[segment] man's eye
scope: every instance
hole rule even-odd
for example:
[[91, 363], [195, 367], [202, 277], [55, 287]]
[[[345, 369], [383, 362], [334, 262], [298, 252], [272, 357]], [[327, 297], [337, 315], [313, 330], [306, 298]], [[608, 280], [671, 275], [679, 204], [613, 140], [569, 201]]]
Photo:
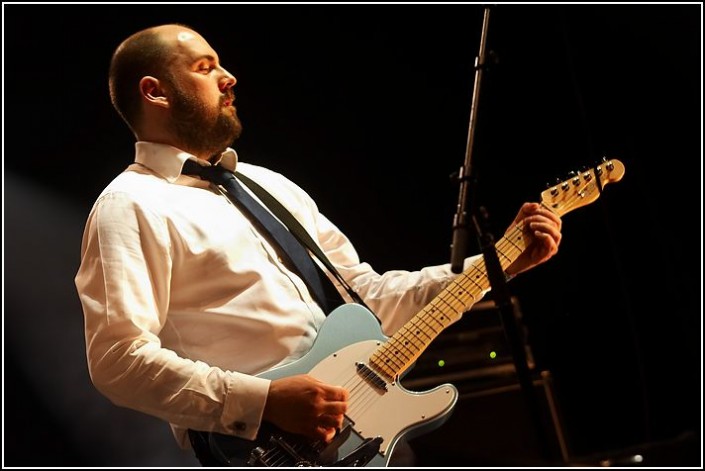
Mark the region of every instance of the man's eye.
[[213, 66], [209, 65], [203, 65], [198, 67], [198, 71], [201, 72], [205, 72], [207, 73], [213, 70], [214, 68]]

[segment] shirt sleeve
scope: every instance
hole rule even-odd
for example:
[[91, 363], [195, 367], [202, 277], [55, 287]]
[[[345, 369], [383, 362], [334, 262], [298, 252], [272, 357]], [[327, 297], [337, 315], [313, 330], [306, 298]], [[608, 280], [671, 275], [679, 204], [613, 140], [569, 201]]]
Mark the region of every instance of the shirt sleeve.
[[114, 403], [158, 417], [179, 427], [230, 434], [248, 439], [255, 438], [261, 419], [270, 381], [265, 379], [224, 370], [184, 358], [161, 346], [159, 334], [165, 324], [169, 305], [172, 262], [169, 230], [164, 218], [122, 193], [109, 193], [99, 198], [88, 219], [81, 248], [81, 263], [75, 281], [84, 312], [87, 356], [90, 376], [96, 388]]
[[[361, 262], [358, 254], [347, 236], [322, 214], [317, 213], [318, 240], [327, 256], [353, 290], [360, 296], [382, 323], [382, 331], [389, 336], [395, 332], [424, 307], [459, 275], [452, 272], [450, 263], [425, 267], [415, 271], [399, 270], [392, 270], [382, 273], [376, 272], [370, 264]], [[465, 259], [464, 264], [465, 270], [481, 256], [476, 255]]]

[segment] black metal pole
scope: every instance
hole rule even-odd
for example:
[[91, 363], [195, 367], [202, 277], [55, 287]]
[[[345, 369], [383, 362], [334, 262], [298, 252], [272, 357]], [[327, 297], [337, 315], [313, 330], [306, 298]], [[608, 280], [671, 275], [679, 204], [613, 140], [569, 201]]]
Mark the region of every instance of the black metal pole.
[[451, 249], [451, 268], [454, 273], [462, 273], [467, 250], [468, 222], [468, 206], [474, 209], [470, 212], [482, 250], [493, 297], [499, 310], [504, 331], [512, 353], [517, 376], [530, 417], [535, 427], [537, 442], [542, 457], [548, 461], [550, 457], [546, 432], [526, 355], [525, 345], [521, 336], [503, 269], [498, 258], [484, 208], [476, 212], [473, 205], [468, 205], [470, 191], [468, 187], [469, 183], [474, 183], [472, 172], [472, 150], [473, 150], [480, 90], [487, 54], [487, 35], [490, 13], [490, 8], [485, 6], [479, 52], [475, 65], [475, 79], [470, 116], [465, 161], [458, 174], [460, 188], [457, 211], [453, 221], [453, 235]]
[[467, 253], [468, 227], [468, 213], [467, 209], [469, 196], [472, 192], [468, 190], [468, 185], [472, 172], [472, 153], [473, 149], [480, 90], [487, 52], [486, 48], [490, 11], [490, 7], [485, 7], [479, 52], [475, 62], [475, 79], [470, 113], [468, 134], [464, 164], [460, 169], [457, 176], [460, 187], [457, 209], [453, 222], [453, 234], [451, 248], [451, 268], [454, 273], [461, 273], [463, 269], [463, 263]]

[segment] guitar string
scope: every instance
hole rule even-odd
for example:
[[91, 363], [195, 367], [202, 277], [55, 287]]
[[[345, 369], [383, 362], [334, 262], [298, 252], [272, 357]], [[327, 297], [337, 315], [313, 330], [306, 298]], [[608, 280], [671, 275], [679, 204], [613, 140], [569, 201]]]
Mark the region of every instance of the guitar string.
[[[441, 332], [430, 326], [429, 322], [424, 320], [424, 316], [433, 318], [439, 324], [445, 328], [445, 324], [433, 316], [436, 311], [444, 311], [439, 308], [439, 304], [443, 303], [452, 309], [457, 317], [474, 303], [459, 302], [459, 297], [452, 295], [457, 286], [461, 288], [460, 292], [464, 293], [468, 292], [473, 301], [477, 298], [476, 294], [490, 286], [477, 283], [470, 275], [477, 271], [475, 277], [484, 281], [486, 273], [483, 260], [479, 259], [477, 263], [473, 264], [464, 274], [449, 285], [450, 287], [438, 296], [407, 325], [415, 328], [413, 336], [421, 341], [423, 348]], [[402, 335], [396, 335], [384, 346], [375, 353], [372, 358], [372, 364], [381, 368], [384, 373], [391, 378], [395, 377], [419, 355], [421, 349], [414, 343], [415, 351], [408, 349], [408, 339], [404, 344], [411, 355], [404, 355], [408, 360], [399, 362], [397, 356], [389, 353], [392, 348], [398, 350], [401, 344], [400, 337], [406, 336], [411, 329], [407, 328], [402, 330]], [[498, 245], [500, 252], [506, 241], [506, 236]], [[515, 227], [513, 233], [521, 232], [519, 227]], [[420, 337], [421, 333], [428, 338], [428, 342]], [[477, 289], [473, 290], [471, 285], [475, 285]]]
[[[436, 330], [421, 315], [416, 323], [412, 323], [418, 333], [422, 333], [432, 341], [447, 325], [433, 316], [435, 312], [444, 312], [436, 305], [440, 302], [444, 303], [459, 316], [474, 304], [476, 297], [473, 292], [480, 294], [483, 290], [489, 288], [473, 280], [472, 275], [486, 283], [487, 268], [483, 258], [479, 258], [477, 263], [472, 266], [453, 282], [454, 289], [460, 288], [457, 296], [453, 294], [454, 290], [445, 290], [438, 296], [423, 310], [419, 314], [425, 314], [441, 326], [441, 330]], [[358, 418], [365, 413], [380, 396], [373, 388], [364, 388], [362, 394], [357, 394], [358, 390], [368, 382], [372, 372], [367, 372], [361, 379], [360, 374], [352, 375], [343, 385], [350, 391], [349, 410], [349, 415]], [[406, 358], [400, 362], [403, 368], [419, 353], [419, 347], [413, 342], [414, 338], [421, 340], [423, 349], [429, 342], [425, 342], [416, 335], [412, 337], [411, 342], [406, 336], [409, 331], [408, 327], [402, 335], [393, 337], [372, 356], [382, 351], [388, 356], [387, 351], [394, 347], [393, 359], [387, 358], [386, 364], [398, 358], [399, 352]], [[524, 250], [512, 240], [524, 233], [524, 224], [518, 224], [495, 244], [498, 255], [508, 260], [504, 268], [513, 262]], [[285, 462], [288, 454], [283, 451], [275, 449], [264, 454], [262, 460], [265, 464], [274, 463], [279, 467]], [[467, 298], [468, 294], [473, 301], [468, 305], [462, 301]], [[417, 354], [408, 348], [409, 342], [416, 348]], [[292, 448], [301, 450], [304, 445], [296, 445]], [[411, 353], [411, 357], [403, 353], [404, 349]], [[418, 322], [425, 324], [427, 328], [419, 327]], [[446, 320], [448, 316], [442, 316], [442, 320]], [[397, 377], [398, 372], [391, 377]], [[451, 298], [450, 302], [445, 298]], [[455, 319], [449, 319], [450, 323]], [[276, 461], [270, 461], [272, 457]], [[431, 334], [427, 333], [430, 328]]]
[[[350, 390], [349, 409], [349, 415], [358, 420], [371, 408], [380, 396], [378, 392], [373, 388], [364, 388], [360, 394], [357, 392], [370, 380], [369, 377], [374, 373], [369, 372], [355, 375], [349, 378], [344, 384]], [[470, 290], [473, 285], [482, 287], [473, 280], [467, 276], [458, 284], [465, 290]], [[453, 300], [457, 301], [456, 297], [452, 296], [451, 302], [445, 299], [439, 297], [443, 302], [454, 310], [457, 308], [452, 304]], [[425, 322], [428, 328], [419, 327], [425, 332], [430, 328], [433, 332], [430, 337], [438, 335], [439, 331], [431, 327], [429, 323]], [[482, 263], [473, 269], [483, 272]], [[444, 323], [436, 319], [434, 320], [443, 327]], [[513, 232], [515, 233], [520, 230], [516, 227]], [[511, 243], [503, 245], [511, 246]], [[470, 269], [469, 272], [474, 271]]]
[[[359, 420], [373, 405], [379, 397], [379, 393], [373, 388], [364, 388], [361, 394], [357, 394], [359, 388], [369, 381], [369, 376], [373, 374], [369, 372], [362, 375], [359, 374], [349, 379], [345, 384], [349, 387], [354, 384], [350, 390], [349, 409], [349, 414]], [[417, 331], [422, 331], [430, 338], [437, 336], [440, 331], [433, 328], [428, 322], [424, 322], [427, 327], [419, 326]], [[473, 285], [480, 287], [476, 282], [467, 276], [457, 284], [463, 288], [463, 291], [468, 290]], [[453, 301], [458, 301], [457, 297], [451, 295], [451, 300], [450, 302], [442, 297], [437, 298], [456, 311]], [[399, 339], [393, 339], [389, 344], [398, 350]], [[471, 267], [467, 272], [478, 271], [483, 272], [481, 265], [480, 267]], [[445, 324], [436, 318], [433, 319], [444, 328]], [[514, 228], [513, 233], [519, 232], [520, 228]], [[361, 377], [363, 379], [355, 381], [356, 377]], [[466, 307], [461, 304], [460, 311]], [[432, 332], [431, 334], [427, 333], [429, 328]], [[432, 312], [435, 308], [427, 309]]]
[[[483, 257], [478, 262], [469, 267], [450, 290], [445, 290], [436, 298], [420, 314], [418, 319], [412, 319], [410, 325], [416, 328], [416, 334], [413, 338], [419, 339], [424, 347], [429, 343], [420, 338], [418, 334], [422, 334], [432, 340], [448, 325], [442, 321], [450, 322], [454, 321], [442, 314], [441, 321], [433, 315], [437, 312], [444, 312], [437, 304], [442, 303], [449, 307], [458, 316], [467, 311], [474, 303], [478, 295], [486, 289], [490, 288], [487, 277], [487, 266]], [[401, 372], [398, 368], [400, 362], [403, 368], [410, 364], [412, 359], [421, 354], [415, 342], [410, 342], [406, 336], [410, 328], [401, 330], [401, 335], [392, 337], [389, 341], [375, 352], [371, 357], [384, 357], [384, 365], [392, 364], [397, 370], [381, 369], [385, 373], [391, 371], [396, 372], [389, 376], [395, 379]], [[523, 235], [526, 226], [522, 223], [514, 225], [495, 245], [501, 265], [505, 268], [520, 256], [526, 248]], [[367, 393], [355, 398], [350, 404], [351, 414], [362, 413], [371, 406], [375, 395], [373, 390], [369, 389]], [[438, 330], [425, 318], [431, 318], [442, 327]], [[409, 342], [417, 349], [416, 353], [408, 347]], [[472, 303], [463, 302], [468, 296], [472, 299]], [[569, 202], [577, 197], [569, 196], [567, 200]], [[399, 352], [405, 357], [399, 361]], [[359, 402], [367, 398], [366, 404]], [[390, 355], [392, 348], [394, 352]], [[407, 355], [405, 351], [412, 355]]]
[[[417, 328], [413, 337], [419, 339], [424, 349], [439, 333], [424, 319], [430, 317], [440, 324], [445, 328], [445, 324], [433, 316], [440, 302], [445, 303], [458, 315], [466, 311], [474, 302], [476, 297], [472, 289], [468, 292], [465, 288], [472, 288], [465, 282], [470, 282], [477, 287], [476, 294], [479, 294], [490, 287], [486, 280], [487, 270], [483, 257], [460, 277], [455, 284], [461, 288], [457, 297], [453, 295], [453, 290], [446, 290], [429, 304], [428, 308], [421, 312], [417, 319], [412, 318], [411, 322], [374, 354], [372, 364], [383, 371], [388, 377], [392, 378], [402, 373], [421, 353], [415, 343], [411, 342], [416, 352], [409, 348], [409, 340], [407, 336], [410, 326]], [[509, 265], [524, 251], [526, 247], [520, 247], [514, 240], [518, 242], [522, 240], [519, 236], [523, 234], [524, 225], [520, 223], [514, 226], [496, 245], [497, 252], [499, 257], [505, 259], [504, 268]], [[576, 201], [583, 198], [592, 191], [591, 182], [587, 181], [580, 190], [565, 196], [563, 206], [571, 206]], [[402, 360], [401, 369], [398, 364], [399, 351], [408, 351], [412, 356], [402, 353], [406, 360]], [[463, 294], [469, 294], [473, 302], [467, 305], [461, 301]], [[474, 269], [477, 273], [474, 277], [484, 282], [483, 284], [478, 283], [470, 275]], [[541, 205], [550, 211], [556, 212], [543, 201]], [[419, 338], [420, 333], [429, 338], [429, 342]], [[457, 311], [452, 301], [460, 302]], [[395, 349], [394, 353], [390, 355], [391, 348]], [[428, 328], [424, 328], [420, 323], [426, 324]], [[448, 298], [452, 298], [449, 303]]]

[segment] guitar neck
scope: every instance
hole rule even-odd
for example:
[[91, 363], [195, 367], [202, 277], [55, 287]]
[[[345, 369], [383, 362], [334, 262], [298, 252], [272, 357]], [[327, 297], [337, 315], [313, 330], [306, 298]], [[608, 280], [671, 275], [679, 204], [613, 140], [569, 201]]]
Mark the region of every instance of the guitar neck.
[[[484, 258], [480, 257], [473, 262], [470, 267], [461, 274], [384, 344], [373, 353], [369, 360], [371, 366], [380, 374], [391, 380], [395, 380], [412, 365], [438, 335], [472, 306], [490, 288], [490, 284]], [[621, 180], [625, 171], [623, 163], [616, 159], [604, 160], [601, 164], [580, 172], [541, 193], [541, 206], [559, 216], [591, 203], [599, 197], [605, 185]], [[520, 223], [512, 227], [495, 245], [501, 267], [505, 269], [514, 262], [527, 247], [527, 240], [523, 237], [524, 225]]]
[[[371, 355], [370, 362], [377, 372], [392, 380], [397, 378], [410, 367], [443, 330], [458, 319], [490, 288], [490, 283], [484, 257], [479, 257], [462, 273], [445, 288], [428, 304], [386, 342]], [[518, 224], [511, 228], [495, 245], [496, 251], [501, 265], [504, 270], [514, 262], [526, 248], [525, 240], [523, 236], [523, 224]]]

